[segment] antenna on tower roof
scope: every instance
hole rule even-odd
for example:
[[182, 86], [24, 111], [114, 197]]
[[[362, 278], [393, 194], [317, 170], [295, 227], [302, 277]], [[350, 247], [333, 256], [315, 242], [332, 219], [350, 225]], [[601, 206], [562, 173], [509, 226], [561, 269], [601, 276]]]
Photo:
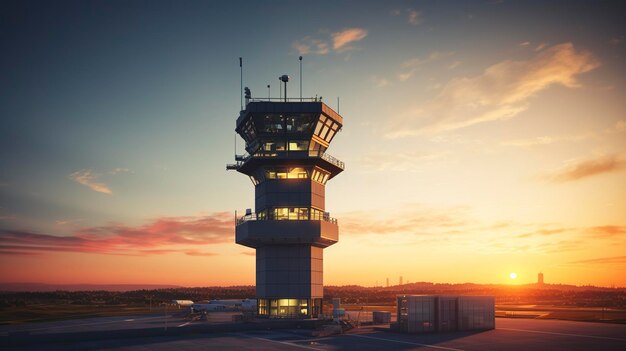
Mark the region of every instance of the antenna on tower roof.
[[242, 57], [239, 57], [240, 69], [240, 95], [241, 93], [240, 102], [240, 110], [243, 110], [243, 76], [242, 61]]
[[301, 56], [299, 56], [300, 66], [300, 102], [302, 102], [302, 61], [303, 57]]

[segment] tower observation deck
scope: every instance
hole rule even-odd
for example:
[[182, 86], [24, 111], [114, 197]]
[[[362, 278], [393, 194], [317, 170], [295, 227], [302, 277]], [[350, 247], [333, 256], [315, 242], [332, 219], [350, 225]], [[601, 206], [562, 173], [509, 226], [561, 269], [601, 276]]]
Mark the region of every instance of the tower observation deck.
[[318, 99], [282, 99], [252, 100], [247, 90], [245, 108], [237, 119], [235, 131], [245, 140], [247, 155], [235, 155], [236, 163], [227, 165], [227, 169], [232, 169], [249, 176], [255, 187], [255, 208], [236, 220], [236, 243], [256, 249], [256, 294], [258, 301], [258, 315], [274, 318], [315, 318], [322, 312], [323, 284], [323, 249], [338, 242], [338, 222], [325, 210], [325, 183], [344, 170], [344, 163], [326, 153], [332, 139], [342, 127], [344, 121], [340, 115]]

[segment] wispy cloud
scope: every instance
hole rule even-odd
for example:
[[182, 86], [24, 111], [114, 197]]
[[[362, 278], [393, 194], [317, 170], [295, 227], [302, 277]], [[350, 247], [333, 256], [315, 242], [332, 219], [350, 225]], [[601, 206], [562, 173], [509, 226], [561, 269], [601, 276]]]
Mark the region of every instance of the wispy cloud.
[[364, 39], [368, 34], [368, 30], [361, 28], [349, 28], [341, 31], [331, 33], [329, 38], [326, 33], [326, 38], [307, 36], [292, 43], [292, 47], [298, 54], [303, 55], [313, 54], [320, 55], [325, 55], [330, 53], [331, 49], [338, 53], [349, 51], [355, 48], [351, 44]]
[[333, 49], [338, 52], [346, 51], [352, 48], [348, 44], [359, 41], [363, 39], [368, 35], [368, 30], [361, 28], [350, 28], [337, 32], [331, 34], [333, 44]]
[[454, 228], [460, 228], [466, 226], [468, 223], [467, 213], [468, 209], [464, 207], [454, 207], [442, 209], [429, 208], [416, 205], [407, 205], [400, 211], [387, 211], [381, 210], [374, 212], [356, 211], [344, 213], [340, 215], [342, 232], [348, 233], [352, 235], [412, 233], [417, 235], [426, 233], [431, 234], [440, 233], [442, 230], [447, 232]]
[[541, 228], [536, 230], [517, 235], [516, 237], [519, 238], [525, 238], [535, 236], [548, 236], [562, 233], [566, 232], [570, 230], [569, 228], [555, 228], [551, 229], [547, 228]]
[[428, 56], [424, 57], [417, 57], [407, 60], [402, 63], [403, 72], [398, 75], [398, 80], [405, 81], [412, 77], [415, 74], [419, 67], [439, 60], [454, 55], [454, 52], [446, 52], [432, 51]]
[[609, 43], [612, 45], [619, 45], [624, 42], [624, 36], [620, 36], [622, 37], [614, 37], [609, 40]]
[[568, 263], [572, 264], [585, 264], [583, 265], [592, 264], [626, 264], [626, 256], [619, 256], [615, 257], [607, 257], [592, 259], [582, 260], [570, 262]]
[[574, 160], [566, 162], [562, 167], [543, 176], [543, 178], [551, 182], [560, 183], [574, 181], [606, 173], [616, 172], [626, 169], [626, 160], [619, 156], [620, 155], [613, 154], [585, 160]]
[[530, 97], [551, 86], [558, 85], [572, 88], [581, 86], [577, 79], [580, 74], [591, 71], [600, 65], [590, 52], [575, 49], [572, 43], [563, 43], [538, 52], [533, 58], [525, 61], [517, 61], [507, 60], [488, 67], [481, 75], [469, 78], [456, 78], [448, 82], [439, 94], [429, 102], [397, 116], [391, 120], [387, 127], [386, 137], [395, 138], [427, 133], [435, 133], [463, 128], [481, 123], [512, 118], [528, 108]]
[[55, 220], [55, 224], [60, 226], [69, 225], [75, 225], [80, 222], [85, 220], [81, 218], [77, 218], [79, 219], [67, 219]]
[[217, 255], [215, 253], [207, 252], [203, 252], [195, 250], [191, 250], [187, 251], [184, 251], [184, 254], [190, 256], [195, 256], [206, 257], [213, 256]]
[[411, 25], [416, 26], [422, 23], [423, 22], [422, 13], [419, 11], [412, 9], [407, 9], [408, 17], [408, 23]]
[[402, 11], [398, 9], [394, 9], [389, 13], [393, 16], [400, 16], [403, 12], [407, 14], [406, 15], [407, 23], [413, 26], [417, 26], [423, 22], [423, 19], [422, 12], [411, 8], [407, 8], [406, 10]]
[[626, 237], [626, 226], [604, 225], [589, 227], [576, 227], [564, 226], [557, 223], [522, 223], [504, 220], [489, 222], [483, 222], [474, 216], [471, 208], [463, 206], [449, 207], [433, 207], [409, 203], [393, 208], [383, 208], [375, 210], [346, 212], [337, 214], [344, 237], [358, 237], [362, 240], [378, 240], [377, 236], [382, 235], [388, 236], [397, 245], [415, 244], [428, 242], [444, 244], [451, 241], [469, 250], [496, 253], [527, 252], [546, 254], [556, 254], [564, 252], [577, 251], [584, 252], [589, 246], [589, 241], [592, 237], [595, 243], [608, 243], [618, 237]]
[[410, 153], [388, 152], [372, 152], [367, 154], [362, 158], [361, 163], [366, 170], [373, 171], [386, 171], [409, 172], [416, 172], [423, 168], [423, 163], [433, 161], [444, 158], [450, 153], [442, 150], [441, 152], [427, 153]]
[[580, 141], [587, 140], [596, 136], [596, 133], [584, 133], [586, 134], [574, 135], [548, 136], [542, 136], [531, 138], [527, 138], [508, 140], [501, 143], [501, 145], [507, 146], [530, 147], [553, 144], [560, 142], [575, 142]]
[[233, 233], [232, 214], [224, 212], [199, 216], [171, 217], [158, 218], [144, 225], [136, 226], [130, 226], [122, 224], [113, 224], [105, 226], [80, 228], [76, 230], [70, 236], [60, 236], [44, 233], [36, 233], [27, 231], [7, 230], [0, 230], [0, 250], [14, 254], [27, 254], [51, 252], [75, 252], [124, 255], [149, 255], [173, 253], [177, 252], [192, 256], [209, 256], [213, 253], [199, 251], [192, 246], [221, 244], [232, 241]]
[[321, 55], [325, 55], [330, 52], [328, 43], [320, 39], [316, 39], [309, 36], [293, 42], [292, 46], [298, 54], [303, 55], [314, 54]]
[[371, 79], [375, 86], [379, 88], [385, 87], [391, 85], [391, 82], [385, 78], [376, 76], [372, 76]]
[[605, 130], [605, 133], [610, 134], [622, 133], [626, 132], [626, 121], [622, 120], [617, 120], [619, 121], [615, 122], [614, 126]]
[[455, 61], [448, 65], [448, 69], [452, 70], [453, 69], [454, 69], [460, 65], [461, 65], [462, 62], [457, 60], [458, 61]]
[[132, 173], [130, 169], [124, 168], [116, 168], [112, 170], [107, 173], [111, 175], [116, 175], [122, 173], [126, 173], [130, 172]]
[[69, 175], [70, 179], [71, 179], [83, 185], [88, 187], [94, 191], [101, 193], [108, 194], [112, 194], [111, 189], [105, 184], [98, 180], [101, 178], [101, 174], [95, 172], [89, 169], [85, 169], [78, 171], [74, 172]]
[[586, 233], [593, 238], [610, 238], [615, 237], [622, 236], [626, 238], [626, 226], [612, 225], [607, 225], [603, 226], [599, 226], [591, 227], [586, 229]]

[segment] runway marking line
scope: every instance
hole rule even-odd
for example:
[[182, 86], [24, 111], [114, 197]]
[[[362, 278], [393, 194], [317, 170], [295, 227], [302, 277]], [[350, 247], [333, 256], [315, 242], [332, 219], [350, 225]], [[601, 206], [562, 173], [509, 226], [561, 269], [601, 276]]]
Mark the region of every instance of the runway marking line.
[[410, 345], [416, 346], [420, 346], [430, 348], [452, 351], [465, 351], [460, 349], [433, 345], [431, 344], [424, 344], [412, 342], [403, 341], [390, 339], [381, 338], [369, 336], [353, 334], [346, 334], [346, 336], [358, 337], [370, 339], [377, 340], [392, 342]]
[[626, 339], [622, 338], [609, 337], [589, 335], [577, 334], [562, 333], [554, 332], [543, 331], [531, 330], [520, 329], [510, 328], [496, 328], [496, 330], [502, 330], [515, 331], [533, 333], [547, 334], [565, 336], [582, 337], [586, 338], [603, 339], [609, 340], [626, 341]]
[[[280, 344], [285, 345], [306, 349], [312, 350], [323, 351], [323, 349], [316, 348], [303, 345], [301, 345], [289, 342], [275, 340], [258, 337], [247, 336], [253, 339], [261, 340]], [[308, 340], [303, 340], [306, 341]]]
[[188, 322], [178, 325], [178, 327], [183, 327], [188, 325], [192, 322]]

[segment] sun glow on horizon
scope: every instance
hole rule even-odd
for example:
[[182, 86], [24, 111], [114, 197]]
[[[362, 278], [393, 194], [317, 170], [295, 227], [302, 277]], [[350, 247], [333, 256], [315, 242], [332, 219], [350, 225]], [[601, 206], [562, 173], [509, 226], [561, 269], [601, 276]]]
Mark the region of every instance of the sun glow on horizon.
[[515, 280], [517, 277], [518, 276], [517, 273], [513, 272], [512, 271], [509, 275], [509, 277], [511, 280]]

